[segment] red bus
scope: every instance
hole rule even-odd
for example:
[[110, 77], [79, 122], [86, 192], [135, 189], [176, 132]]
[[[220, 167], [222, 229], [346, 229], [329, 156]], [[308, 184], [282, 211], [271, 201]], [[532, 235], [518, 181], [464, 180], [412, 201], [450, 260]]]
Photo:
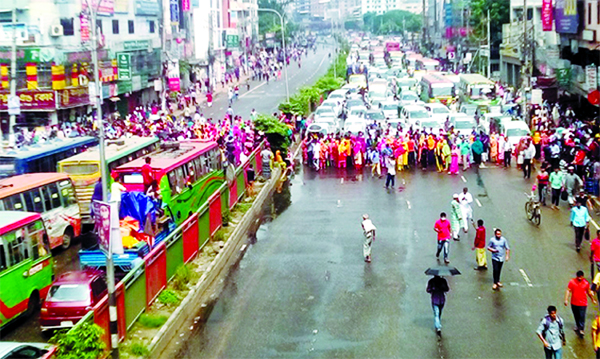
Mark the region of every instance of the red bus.
[[158, 184], [163, 203], [169, 208], [177, 225], [186, 220], [190, 214], [196, 211], [224, 182], [224, 176], [222, 155], [217, 143], [212, 141], [186, 140], [174, 143], [162, 144], [160, 149], [147, 155], [117, 167], [115, 171], [128, 191], [144, 191], [144, 186], [141, 171], [147, 157], [151, 158], [151, 165], [153, 177]]

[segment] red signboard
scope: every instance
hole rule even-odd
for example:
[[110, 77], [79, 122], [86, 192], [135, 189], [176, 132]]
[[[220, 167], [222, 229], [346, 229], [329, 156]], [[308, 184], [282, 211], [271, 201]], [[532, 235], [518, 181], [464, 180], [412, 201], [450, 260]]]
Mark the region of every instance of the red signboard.
[[553, 29], [552, 22], [553, 24], [553, 13], [552, 0], [543, 0], [542, 2], [541, 17], [542, 23], [542, 27], [543, 31], [552, 31]]
[[59, 102], [58, 104], [60, 108], [69, 108], [87, 105], [90, 103], [90, 100], [88, 88], [72, 88], [58, 91], [58, 96]]
[[[51, 90], [46, 91], [16, 91], [20, 99], [21, 111], [35, 111], [40, 110], [44, 111], [56, 109], [55, 92]], [[0, 93], [0, 111], [7, 111], [8, 109], [7, 103], [8, 101], [9, 92], [4, 91]]]

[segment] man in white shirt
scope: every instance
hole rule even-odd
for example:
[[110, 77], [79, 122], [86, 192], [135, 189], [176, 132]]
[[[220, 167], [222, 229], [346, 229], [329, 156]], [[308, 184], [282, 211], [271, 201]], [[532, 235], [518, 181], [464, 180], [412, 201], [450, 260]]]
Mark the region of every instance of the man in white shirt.
[[363, 230], [365, 238], [363, 246], [363, 253], [365, 262], [371, 262], [371, 248], [372, 242], [375, 238], [376, 229], [368, 215], [369, 214], [364, 214], [362, 223], [361, 223]]
[[471, 205], [473, 201], [472, 195], [468, 192], [468, 188], [464, 186], [463, 192], [459, 194], [459, 199], [460, 206], [462, 213], [463, 227], [464, 233], [468, 233], [469, 222], [472, 221], [473, 217], [472, 213], [473, 211]]
[[527, 146], [525, 150], [523, 152], [523, 162], [522, 166], [523, 172], [523, 177], [529, 179], [531, 175], [531, 162], [534, 157], [535, 157], [536, 151], [535, 146], [531, 140], [532, 139], [528, 139], [527, 142]]

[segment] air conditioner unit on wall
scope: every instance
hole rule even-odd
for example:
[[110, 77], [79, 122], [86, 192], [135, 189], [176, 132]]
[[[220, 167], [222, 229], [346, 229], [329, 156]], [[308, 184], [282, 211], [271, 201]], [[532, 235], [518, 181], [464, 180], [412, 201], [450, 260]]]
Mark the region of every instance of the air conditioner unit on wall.
[[54, 37], [61, 36], [63, 35], [63, 26], [59, 24], [54, 24], [56, 25], [52, 25], [51, 28], [50, 35]]

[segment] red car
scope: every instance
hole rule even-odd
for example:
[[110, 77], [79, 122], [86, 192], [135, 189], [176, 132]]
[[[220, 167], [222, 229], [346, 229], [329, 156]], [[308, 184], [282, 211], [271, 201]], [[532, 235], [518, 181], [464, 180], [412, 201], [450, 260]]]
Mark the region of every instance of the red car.
[[62, 274], [53, 284], [50, 289], [40, 312], [40, 323], [42, 331], [72, 327], [88, 312], [92, 309], [94, 305], [100, 301], [107, 292], [107, 287], [103, 277], [103, 272], [92, 269], [87, 269], [83, 271], [73, 271]]

